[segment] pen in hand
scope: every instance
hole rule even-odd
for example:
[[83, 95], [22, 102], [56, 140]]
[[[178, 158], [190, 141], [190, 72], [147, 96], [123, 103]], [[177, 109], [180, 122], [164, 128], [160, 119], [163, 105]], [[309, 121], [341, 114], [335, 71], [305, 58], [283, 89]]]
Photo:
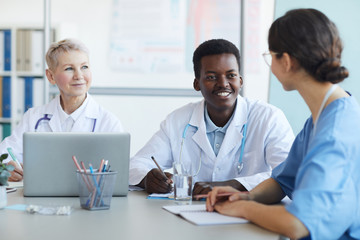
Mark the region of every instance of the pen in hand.
[[13, 160], [14, 161], [15, 161], [20, 169], [23, 170], [21, 164], [20, 163], [15, 156], [12, 151], [12, 148], [8, 147], [10, 148], [7, 148], [7, 152], [8, 151], [10, 155]]
[[152, 155], [151, 158], [153, 160], [157, 167], [161, 172], [168, 180], [167, 182], [170, 183], [172, 183], [172, 180], [168, 178], [164, 172], [158, 164], [154, 157]]

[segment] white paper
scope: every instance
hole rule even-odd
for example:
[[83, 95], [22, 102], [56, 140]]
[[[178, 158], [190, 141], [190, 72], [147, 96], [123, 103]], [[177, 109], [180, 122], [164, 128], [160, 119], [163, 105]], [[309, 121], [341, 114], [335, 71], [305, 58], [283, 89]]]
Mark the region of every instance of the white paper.
[[197, 204], [195, 205], [177, 205], [163, 206], [163, 210], [164, 209], [174, 214], [181, 216], [188, 221], [196, 225], [213, 225], [228, 224], [245, 223], [249, 222], [246, 220], [241, 218], [222, 215], [216, 212], [207, 212], [206, 209], [205, 204]]
[[148, 196], [148, 198], [169, 198], [173, 199], [174, 197], [174, 192], [169, 192], [171, 193], [153, 193]]

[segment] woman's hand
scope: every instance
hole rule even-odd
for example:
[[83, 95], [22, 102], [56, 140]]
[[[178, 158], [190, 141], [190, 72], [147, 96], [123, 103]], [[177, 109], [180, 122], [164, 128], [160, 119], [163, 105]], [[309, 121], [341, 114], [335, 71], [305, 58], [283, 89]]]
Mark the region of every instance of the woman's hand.
[[[227, 187], [214, 187], [212, 191], [208, 193], [208, 196], [206, 202], [206, 207], [207, 211], [212, 211], [216, 210], [214, 206], [221, 202], [229, 201], [233, 202], [239, 200], [250, 200], [250, 197], [248, 192], [241, 192], [238, 190], [229, 186], [225, 186]], [[229, 192], [230, 196], [220, 197], [217, 195]]]
[[[15, 168], [11, 173], [10, 171], [11, 176], [9, 177], [8, 181], [12, 182], [16, 182], [24, 180], [23, 179], [23, 170], [20, 168], [19, 167], [16, 162], [12, 161], [11, 161], [7, 163], [7, 165], [11, 165], [15, 167]], [[23, 167], [22, 163], [21, 166]]]
[[[228, 201], [220, 202], [216, 203], [214, 207], [215, 210], [221, 214], [229, 216], [245, 218], [246, 219], [245, 215], [245, 211], [247, 204], [255, 203], [253, 202], [242, 200], [238, 201], [234, 201], [226, 200]], [[239, 194], [235, 194], [233, 195], [237, 195]]]

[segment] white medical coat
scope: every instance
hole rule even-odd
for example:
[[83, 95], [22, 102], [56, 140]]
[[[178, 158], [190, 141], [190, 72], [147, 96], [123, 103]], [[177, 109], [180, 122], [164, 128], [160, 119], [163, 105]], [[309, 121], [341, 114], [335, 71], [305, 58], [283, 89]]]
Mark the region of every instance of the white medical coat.
[[[160, 129], [136, 155], [131, 158], [129, 184], [134, 185], [139, 184], [149, 171], [156, 166], [151, 159], [153, 155], [163, 169], [171, 168], [174, 161], [179, 159], [182, 136], [186, 125], [191, 124], [187, 131], [183, 145], [181, 160], [186, 166], [192, 166], [196, 173], [199, 166], [200, 170], [193, 182], [204, 181], [209, 182], [236, 179], [249, 191], [262, 181], [270, 177], [272, 169], [286, 159], [294, 138], [292, 130], [282, 111], [272, 105], [259, 101], [253, 101], [239, 96], [233, 119], [229, 126], [217, 156], [211, 146], [207, 137], [204, 116], [204, 100], [186, 105], [169, 114], [161, 124]], [[243, 135], [243, 125], [247, 123], [247, 134], [243, 157], [243, 168], [239, 175], [237, 169]], [[199, 165], [201, 154], [201, 166]]]
[[[0, 153], [7, 153], [7, 148], [11, 147], [15, 155], [21, 163], [22, 162], [23, 156], [23, 132], [62, 132], [61, 124], [59, 115], [61, 107], [60, 102], [60, 97], [59, 95], [47, 104], [42, 106], [31, 108], [23, 115], [23, 119], [15, 129], [13, 130], [11, 135], [3, 140], [0, 145]], [[87, 93], [88, 102], [84, 110], [77, 120], [75, 121], [71, 132], [92, 132], [96, 118], [96, 122], [94, 132], [122, 132], [123, 128], [118, 118], [114, 115], [103, 108]], [[39, 119], [44, 117], [45, 114], [49, 114], [50, 120], [42, 120], [37, 129], [34, 128]]]

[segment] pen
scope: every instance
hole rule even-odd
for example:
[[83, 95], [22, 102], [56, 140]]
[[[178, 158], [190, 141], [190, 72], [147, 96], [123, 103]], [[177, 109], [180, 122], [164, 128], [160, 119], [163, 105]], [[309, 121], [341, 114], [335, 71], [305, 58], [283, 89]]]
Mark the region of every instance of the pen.
[[[98, 202], [100, 200], [102, 202], [103, 195], [104, 191], [103, 191], [105, 184], [104, 180], [103, 182], [104, 174], [101, 174], [100, 180], [99, 181], [99, 185], [101, 190], [101, 194], [99, 200], [98, 198]], [[108, 160], [105, 160], [101, 170], [101, 172], [104, 173], [108, 164]], [[100, 169], [99, 170], [100, 172]]]
[[[80, 163], [82, 167], [85, 174], [87, 173], [87, 171], [85, 165], [83, 161], [80, 162]], [[90, 187], [89, 192], [92, 187], [91, 186], [91, 182], [88, 175], [86, 175], [86, 177]]]
[[20, 163], [15, 156], [12, 151], [12, 148], [8, 147], [10, 148], [7, 148], [7, 152], [8, 151], [10, 155], [14, 162], [15, 161], [17, 163], [18, 167], [22, 170], [22, 167]]
[[[99, 173], [102, 172], [102, 171], [105, 161], [106, 160], [102, 159], [98, 170]], [[97, 177], [97, 182], [99, 182], [100, 176], [99, 174]]]
[[[82, 171], [80, 165], [79, 165], [76, 157], [74, 156], [72, 156], [72, 158], [76, 166], [76, 167], [81, 174]], [[91, 187], [90, 186], [86, 180], [84, 175], [82, 173], [81, 176], [86, 185], [86, 187], [87, 187], [89, 191], [91, 191]], [[86, 171], [84, 168], [84, 172], [86, 173]]]
[[82, 169], [83, 167], [83, 170], [86, 175], [87, 182], [84, 177], [84, 180], [87, 185], [88, 189], [88, 190], [90, 193], [89, 197], [86, 203], [86, 206], [89, 206], [90, 200], [92, 199], [92, 195], [94, 195], [95, 188], [92, 188], [91, 186], [91, 182], [88, 175], [86, 174], [87, 172], [85, 165], [83, 161], [80, 162]]
[[[94, 202], [96, 202], [96, 201], [95, 197], [97, 196], [101, 196], [101, 191], [100, 189], [97, 181], [95, 175], [92, 175], [92, 176], [94, 183], [95, 188], [94, 191], [94, 195], [92, 200], [90, 204], [90, 207], [92, 207]], [[90, 173], [92, 174], [94, 173], [93, 169], [92, 164], [89, 164]]]
[[[225, 193], [221, 193], [217, 194], [217, 197], [231, 196], [231, 195], [239, 192], [223, 192]], [[195, 199], [206, 198], [208, 197], [208, 194], [199, 194], [194, 196]], [[250, 192], [243, 191], [245, 192], [240, 192], [243, 193], [247, 194]]]
[[107, 161], [106, 159], [103, 167], [102, 172], [106, 172], [107, 167], [108, 163], [108, 159]]
[[161, 171], [164, 176], [166, 176], [162, 169], [161, 168], [158, 164], [154, 157], [152, 155], [151, 158], [154, 162], [159, 170]]
[[153, 160], [157, 167], [168, 180], [169, 180], [171, 181], [167, 183], [172, 183], [172, 180], [168, 178], [164, 172], [158, 164], [154, 157], [152, 155], [151, 158]]

